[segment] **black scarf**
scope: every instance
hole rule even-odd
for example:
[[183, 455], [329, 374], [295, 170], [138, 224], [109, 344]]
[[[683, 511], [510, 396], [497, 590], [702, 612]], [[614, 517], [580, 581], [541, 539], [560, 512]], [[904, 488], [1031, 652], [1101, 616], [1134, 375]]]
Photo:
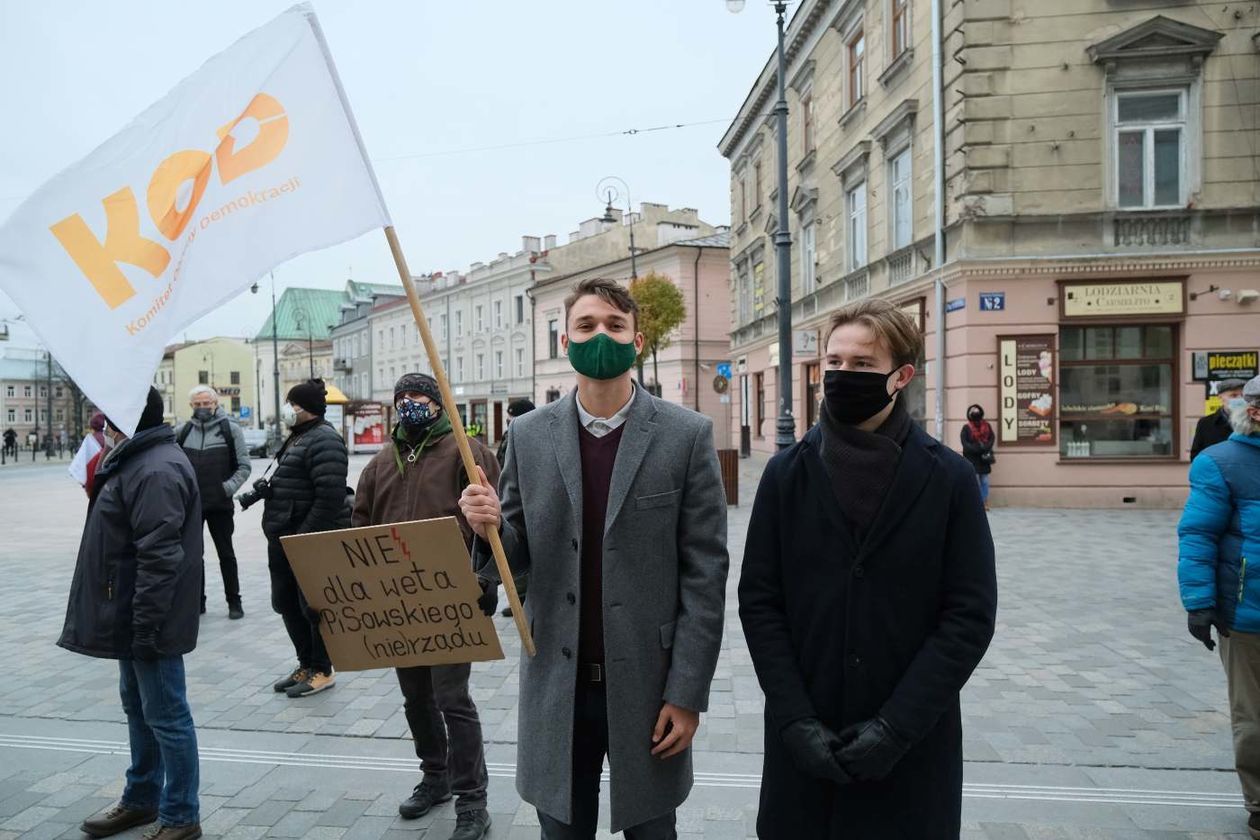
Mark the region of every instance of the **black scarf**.
[[875, 432], [867, 432], [854, 425], [840, 423], [830, 414], [824, 400], [820, 426], [822, 437], [821, 457], [843, 515], [850, 527], [856, 542], [861, 545], [874, 522], [895, 477], [904, 444], [911, 431], [913, 422], [898, 396], [888, 418]]

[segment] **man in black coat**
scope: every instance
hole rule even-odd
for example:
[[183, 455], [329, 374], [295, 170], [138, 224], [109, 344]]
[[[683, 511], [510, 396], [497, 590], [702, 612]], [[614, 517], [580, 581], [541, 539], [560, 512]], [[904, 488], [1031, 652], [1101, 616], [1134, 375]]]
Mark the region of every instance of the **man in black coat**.
[[350, 527], [350, 512], [347, 500], [348, 453], [344, 440], [324, 417], [326, 410], [326, 390], [322, 380], [312, 379], [291, 388], [280, 416], [292, 431], [275, 457], [275, 473], [270, 478], [262, 520], [263, 531], [268, 540], [268, 562], [271, 581], [273, 609], [282, 617], [299, 663], [290, 674], [273, 685], [274, 691], [296, 698], [326, 690], [336, 683], [331, 661], [319, 631], [318, 614], [308, 606], [280, 542], [281, 537]]
[[1201, 418], [1197, 424], [1191, 447], [1191, 460], [1193, 461], [1202, 450], [1221, 442], [1227, 440], [1234, 431], [1230, 421], [1228, 405], [1231, 399], [1241, 398], [1246, 381], [1242, 379], [1228, 379], [1219, 383], [1217, 391], [1222, 404], [1218, 410]]
[[886, 301], [871, 299], [844, 308], [834, 317], [828, 339], [822, 420], [797, 445], [773, 457], [764, 473], [752, 512], [739, 588], [740, 613], [749, 650], [766, 699], [764, 768], [758, 824], [760, 838], [930, 839], [959, 837], [963, 762], [959, 692], [986, 651], [993, 633], [996, 608], [994, 549], [973, 468], [959, 455], [921, 431], [911, 420], [897, 394], [911, 381], [923, 336], [908, 316]]
[[195, 649], [198, 633], [203, 544], [199, 490], [195, 474], [169, 426], [163, 424], [163, 400], [152, 386], [134, 436], [128, 438], [110, 424], [105, 431], [107, 450], [96, 473], [59, 646], [84, 655], [119, 660], [121, 702], [128, 721], [132, 757], [120, 803], [83, 822], [81, 830], [92, 837], [106, 837], [160, 819], [157, 839], [184, 840], [200, 837], [198, 788], [199, 780], [197, 739], [186, 695], [183, 655]]

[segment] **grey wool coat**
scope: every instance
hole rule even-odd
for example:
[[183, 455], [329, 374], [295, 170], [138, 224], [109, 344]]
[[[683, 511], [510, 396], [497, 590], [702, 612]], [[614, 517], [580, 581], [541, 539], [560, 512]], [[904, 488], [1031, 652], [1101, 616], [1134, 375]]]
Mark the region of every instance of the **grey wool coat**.
[[[652, 732], [664, 702], [702, 713], [707, 710], [709, 691], [720, 649], [728, 567], [725, 500], [709, 418], [636, 390], [612, 473], [603, 548], [603, 622], [605, 637], [611, 781], [611, 831], [615, 833], [669, 812], [685, 801], [693, 784], [691, 751], [663, 761], [650, 755]], [[530, 584], [525, 610], [537, 648], [536, 658], [521, 654], [517, 787], [522, 798], [555, 819], [572, 822], [574, 713], [579, 629], [582, 493], [576, 392], [513, 421], [511, 443], [499, 485], [503, 515], [502, 538], [514, 575], [529, 572]], [[488, 550], [479, 541], [478, 562], [483, 577], [499, 578]]]

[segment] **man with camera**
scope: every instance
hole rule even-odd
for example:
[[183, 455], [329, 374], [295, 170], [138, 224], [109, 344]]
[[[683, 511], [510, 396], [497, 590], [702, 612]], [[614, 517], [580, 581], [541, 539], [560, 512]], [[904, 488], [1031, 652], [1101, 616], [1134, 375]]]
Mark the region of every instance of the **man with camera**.
[[[220, 407], [218, 393], [209, 385], [197, 385], [191, 391], [188, 399], [194, 416], [177, 431], [176, 438], [194, 468], [201, 494], [203, 519], [207, 525], [218, 556], [228, 609], [228, 618], [234, 620], [243, 618], [238, 569], [232, 541], [234, 526], [234, 509], [231, 496], [245, 483], [251, 472], [248, 450], [241, 427]], [[202, 615], [206, 612], [204, 572], [200, 608]]]
[[291, 388], [280, 416], [291, 431], [274, 460], [275, 471], [269, 481], [265, 476], [254, 483], [253, 490], [240, 496], [243, 509], [260, 499], [264, 500], [262, 527], [268, 542], [268, 563], [271, 580], [273, 609], [280, 614], [293, 644], [299, 665], [272, 688], [294, 698], [325, 691], [336, 683], [331, 661], [318, 629], [318, 614], [308, 606], [280, 542], [281, 537], [350, 527], [346, 487], [349, 453], [339, 433], [325, 420], [326, 392], [322, 379], [312, 379]]
[[[459, 497], [468, 482], [448, 413], [443, 408], [439, 386], [433, 377], [418, 372], [402, 376], [393, 389], [399, 421], [393, 432], [392, 443], [377, 454], [364, 469], [356, 490], [353, 517], [355, 527], [455, 516], [465, 543], [471, 547], [474, 535], [459, 507]], [[469, 691], [471, 664], [461, 664], [400, 668], [395, 671], [404, 697], [404, 709], [422, 771], [422, 780], [398, 809], [404, 819], [417, 819], [455, 795], [457, 823], [451, 840], [480, 840], [490, 828], [490, 817], [487, 810], [488, 779], [479, 713]], [[491, 483], [498, 482], [499, 464], [490, 450], [478, 440], [469, 439], [472, 455]], [[497, 600], [497, 587], [486, 586], [480, 605], [487, 615], [493, 615]]]

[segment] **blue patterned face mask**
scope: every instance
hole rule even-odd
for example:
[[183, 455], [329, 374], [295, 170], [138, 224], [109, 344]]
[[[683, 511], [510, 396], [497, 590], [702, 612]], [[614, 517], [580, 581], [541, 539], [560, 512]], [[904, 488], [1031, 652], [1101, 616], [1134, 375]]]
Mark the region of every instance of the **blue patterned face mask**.
[[422, 403], [408, 399], [403, 399], [396, 405], [400, 421], [404, 427], [411, 431], [418, 431], [426, 429], [437, 419], [438, 413], [433, 403]]

